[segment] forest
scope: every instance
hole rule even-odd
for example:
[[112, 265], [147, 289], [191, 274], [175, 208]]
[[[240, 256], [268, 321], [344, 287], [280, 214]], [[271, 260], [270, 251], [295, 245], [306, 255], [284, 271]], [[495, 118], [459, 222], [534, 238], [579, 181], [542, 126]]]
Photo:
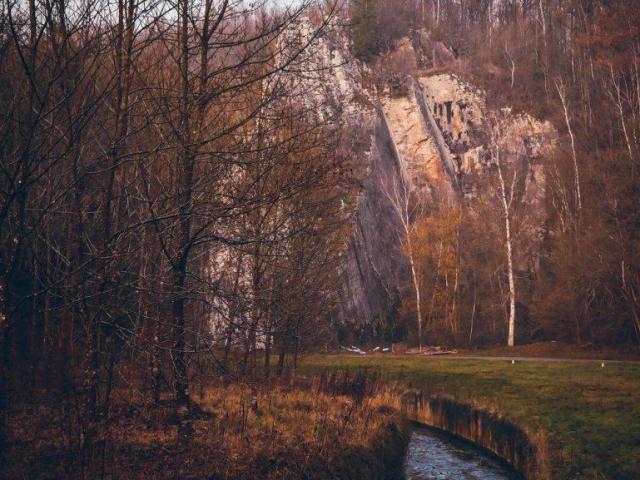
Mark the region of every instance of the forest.
[[[406, 198], [401, 249], [412, 268], [403, 277], [396, 313], [360, 336], [349, 333], [349, 340], [377, 346], [400, 342], [470, 349], [548, 341], [636, 351], [640, 346], [640, 4], [635, 0], [306, 0], [288, 2], [229, 0], [0, 0], [0, 445], [17, 478], [104, 478], [113, 425], [125, 399], [167, 410], [184, 436], [199, 408], [193, 399], [212, 385], [234, 384], [253, 399], [257, 386], [276, 378], [294, 379], [303, 354], [338, 350], [352, 326], [335, 320], [344, 295], [345, 264], [366, 173], [366, 134], [344, 125], [317, 81], [327, 68], [315, 61], [317, 43], [337, 27], [348, 31], [349, 62], [366, 71], [373, 98], [383, 97], [413, 74], [452, 73], [484, 90], [489, 110], [488, 169], [476, 193], [457, 203], [441, 198]], [[503, 145], [511, 136], [502, 118], [507, 109], [551, 124], [557, 133], [553, 155], [544, 161], [544, 199], [533, 208], [523, 197], [528, 184], [519, 168], [501, 162]], [[54, 418], [50, 436], [64, 438], [51, 477], [21, 470], [19, 427], [25, 416]], [[428, 31], [430, 49], [415, 67], [389, 61], [402, 38], [414, 41]], [[368, 422], [368, 412], [352, 415]]]

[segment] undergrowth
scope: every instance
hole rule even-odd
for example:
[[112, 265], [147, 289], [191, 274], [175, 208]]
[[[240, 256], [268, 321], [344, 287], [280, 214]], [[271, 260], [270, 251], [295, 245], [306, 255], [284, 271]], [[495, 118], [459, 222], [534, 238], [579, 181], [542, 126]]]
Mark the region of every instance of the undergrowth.
[[104, 468], [104, 478], [153, 479], [376, 479], [400, 477], [404, 452], [408, 439], [404, 422], [397, 409], [393, 408], [393, 395], [385, 391], [381, 384], [357, 373], [341, 375], [333, 373], [319, 377], [304, 385], [247, 385], [211, 386], [202, 390], [195, 403], [196, 407], [187, 429], [178, 430], [170, 403], [166, 401], [158, 405], [136, 401], [134, 392], [117, 391], [111, 413], [102, 458], [95, 458], [90, 465], [77, 465], [74, 461], [78, 456], [73, 447], [75, 441], [65, 435], [65, 422], [71, 421], [60, 409], [23, 407], [10, 418], [14, 440], [9, 453], [8, 478], [99, 478]]

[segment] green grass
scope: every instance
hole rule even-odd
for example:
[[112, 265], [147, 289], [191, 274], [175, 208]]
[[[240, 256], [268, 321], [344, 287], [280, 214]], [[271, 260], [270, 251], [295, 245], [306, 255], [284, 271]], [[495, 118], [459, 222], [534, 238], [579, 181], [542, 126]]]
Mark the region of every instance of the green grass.
[[521, 425], [532, 428], [544, 427], [549, 433], [550, 448], [554, 478], [561, 479], [640, 480], [640, 364], [624, 363], [609, 363], [603, 368], [597, 363], [518, 362], [514, 365], [507, 361], [492, 361], [381, 355], [361, 357], [342, 355], [316, 355], [304, 359], [302, 371], [310, 375], [328, 368], [353, 369], [368, 368], [380, 371], [386, 380], [422, 389], [430, 394], [441, 393], [462, 400], [474, 400], [488, 407], [494, 407], [505, 417]]

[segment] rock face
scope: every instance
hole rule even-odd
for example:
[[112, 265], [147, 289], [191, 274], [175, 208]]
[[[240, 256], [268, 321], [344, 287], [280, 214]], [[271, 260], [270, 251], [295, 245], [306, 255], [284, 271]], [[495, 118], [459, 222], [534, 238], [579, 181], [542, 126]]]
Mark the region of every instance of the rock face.
[[[490, 142], [493, 128], [483, 92], [452, 74], [428, 75], [421, 67], [438, 66], [441, 72], [443, 62], [453, 62], [456, 57], [440, 44], [434, 46], [424, 31], [412, 40], [402, 38], [384, 60], [385, 68], [391, 70], [382, 86], [371, 78], [378, 78], [376, 70], [350, 56], [348, 35], [339, 26], [331, 29], [320, 39], [309, 60], [321, 67], [316, 77], [303, 88], [326, 100], [318, 115], [333, 119], [351, 137], [369, 139], [369, 147], [350, 151], [350, 161], [361, 174], [357, 175], [361, 186], [359, 197], [353, 216], [353, 232], [345, 256], [342, 284], [339, 288], [340, 305], [332, 318], [344, 335], [343, 341], [380, 337], [385, 328], [398, 316], [403, 291], [408, 285], [408, 263], [403, 254], [403, 229], [381, 187], [391, 179], [398, 180], [402, 169], [408, 171], [412, 201], [453, 203], [463, 205], [487, 188], [488, 173], [491, 169]], [[525, 114], [513, 115], [506, 110], [506, 162], [515, 162], [526, 179], [521, 199], [530, 205], [535, 217], [530, 224], [532, 238], [538, 238], [543, 223], [545, 178], [542, 162], [553, 150], [555, 132], [549, 123], [542, 123]]]
[[454, 194], [455, 173], [452, 169], [451, 156], [437, 127], [430, 119], [421, 100], [422, 93], [416, 82], [412, 80], [408, 82], [412, 87], [407, 95], [402, 97], [383, 98], [382, 103], [384, 111], [388, 121], [393, 140], [402, 158], [407, 163], [407, 167], [412, 183], [412, 189], [418, 197], [425, 198], [437, 195], [449, 197]]
[[354, 219], [354, 231], [349, 243], [343, 275], [343, 284], [340, 289], [341, 305], [335, 315], [339, 325], [347, 327], [346, 331], [368, 337], [376, 337], [397, 313], [401, 298], [401, 292], [408, 270], [408, 264], [402, 252], [402, 227], [383, 191], [383, 185], [399, 175], [400, 162], [404, 160], [397, 155], [397, 149], [382, 108], [377, 108], [375, 114], [371, 148], [367, 160], [369, 166]]

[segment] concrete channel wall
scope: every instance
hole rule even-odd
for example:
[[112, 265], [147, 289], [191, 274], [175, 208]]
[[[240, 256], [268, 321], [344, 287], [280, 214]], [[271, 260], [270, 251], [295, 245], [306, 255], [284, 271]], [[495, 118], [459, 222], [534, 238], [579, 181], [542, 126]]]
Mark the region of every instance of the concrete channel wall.
[[508, 463], [527, 480], [551, 480], [551, 472], [546, 435], [539, 432], [531, 433], [494, 413], [475, 406], [439, 396], [425, 396], [421, 391], [407, 391], [402, 396], [402, 410], [409, 420], [445, 431], [463, 438], [493, 453]]

